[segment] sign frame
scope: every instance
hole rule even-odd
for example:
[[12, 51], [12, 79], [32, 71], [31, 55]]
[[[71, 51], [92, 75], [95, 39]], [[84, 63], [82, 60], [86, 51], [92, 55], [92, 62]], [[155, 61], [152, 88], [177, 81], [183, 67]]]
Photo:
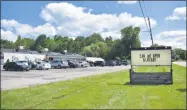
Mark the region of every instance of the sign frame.
[[[131, 61], [131, 69], [129, 70], [130, 74], [130, 84], [173, 84], [173, 78], [172, 71], [173, 73], [172, 64], [172, 50], [171, 46], [164, 46], [162, 47], [148, 47], [136, 48], [132, 48], [130, 49]], [[131, 51], [144, 50], [164, 50], [166, 49], [171, 51], [171, 63], [167, 65], [132, 65], [132, 56]], [[170, 68], [170, 72], [136, 72], [133, 70], [133, 66], [169, 66]]]

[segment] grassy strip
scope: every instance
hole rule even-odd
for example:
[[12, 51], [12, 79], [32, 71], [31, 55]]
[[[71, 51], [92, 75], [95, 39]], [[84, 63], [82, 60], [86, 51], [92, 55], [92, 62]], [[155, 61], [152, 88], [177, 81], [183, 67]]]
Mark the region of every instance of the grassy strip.
[[[24, 108], [56, 108], [56, 109], [61, 108], [93, 108], [99, 109], [100, 108], [106, 109], [109, 108], [119, 108], [128, 109], [132, 108], [151, 109], [157, 109], [161, 108], [164, 109], [168, 108], [177, 109], [182, 109], [186, 108], [186, 68], [178, 65], [173, 65], [174, 71], [173, 75], [174, 79], [174, 85], [129, 85], [129, 75], [128, 71], [123, 71], [112, 73], [107, 73], [103, 75], [98, 75], [81, 78], [79, 78], [72, 80], [66, 81], [47, 84], [28, 88], [19, 89], [2, 91], [2, 98], [1, 107], [4, 108], [19, 108], [17, 109]], [[148, 68], [142, 69], [149, 71]], [[156, 69], [161, 69], [160, 67]]]

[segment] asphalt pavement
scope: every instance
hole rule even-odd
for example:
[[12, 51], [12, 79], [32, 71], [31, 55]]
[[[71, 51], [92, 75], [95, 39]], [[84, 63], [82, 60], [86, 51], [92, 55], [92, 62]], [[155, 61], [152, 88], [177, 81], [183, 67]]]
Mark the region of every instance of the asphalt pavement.
[[101, 74], [103, 74], [109, 72], [114, 72], [122, 70], [128, 69], [131, 67], [129, 66], [114, 66], [112, 67], [96, 67], [78, 68], [59, 69], [40, 70], [33, 70], [21, 72], [11, 71], [7, 71], [1, 70], [1, 90], [6, 90], [20, 88], [28, 87], [37, 85], [42, 84], [44, 84], [52, 82], [62, 81], [69, 80], [80, 77], [84, 77], [92, 75]]

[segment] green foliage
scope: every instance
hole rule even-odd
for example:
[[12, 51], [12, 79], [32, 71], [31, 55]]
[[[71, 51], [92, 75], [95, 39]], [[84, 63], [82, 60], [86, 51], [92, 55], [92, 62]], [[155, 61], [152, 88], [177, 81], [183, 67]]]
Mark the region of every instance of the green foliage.
[[20, 46], [24, 46], [24, 41], [19, 34], [18, 37], [15, 43], [15, 48], [18, 48]]
[[93, 43], [94, 44], [98, 42], [103, 42], [104, 40], [101, 36], [100, 34], [96, 33], [92, 34], [92, 35], [87, 37], [86, 40], [86, 46], [91, 45]]
[[177, 60], [181, 59], [182, 60], [186, 60], [186, 51], [179, 48], [174, 49], [172, 51], [172, 53], [173, 57], [172, 55], [173, 59]]
[[24, 44], [25, 49], [32, 49], [33, 45], [34, 47], [35, 40], [30, 38], [23, 38]]
[[15, 44], [13, 42], [6, 40], [0, 39], [1, 48], [9, 48], [7, 49], [15, 48]]
[[[94, 33], [87, 37], [81, 36], [76, 37], [75, 40], [74, 40], [68, 36], [64, 36], [56, 35], [52, 37], [48, 37], [44, 34], [39, 35], [34, 41], [34, 39], [22, 37], [19, 35], [16, 41], [17, 42], [12, 42], [5, 40], [1, 40], [1, 48], [11, 48], [15, 49], [22, 45], [23, 46], [27, 49], [35, 50], [39, 52], [43, 52], [44, 47], [49, 49], [49, 51], [53, 51], [63, 53], [65, 49], [66, 51], [81, 54], [87, 56], [97, 57], [101, 57], [107, 59], [116, 59], [116, 57], [118, 57], [123, 60], [131, 59], [130, 58], [130, 48], [136, 48], [141, 47], [141, 43], [139, 38], [140, 28], [138, 27], [134, 27], [130, 26], [122, 29], [121, 30], [121, 37], [122, 38], [118, 39], [111, 38], [116, 36], [109, 36], [104, 39], [102, 37], [99, 33]], [[186, 51], [185, 51], [181, 49], [175, 49], [171, 52], [176, 53], [171, 56], [175, 59], [179, 59], [186, 60]], [[162, 45], [155, 44], [150, 47], [155, 47], [162, 46]]]
[[[39, 45], [44, 48], [46, 47], [46, 40], [47, 38], [45, 34], [41, 34], [43, 35], [40, 35], [36, 38], [35, 43], [34, 45], [36, 46], [34, 47], [38, 47]], [[37, 49], [36, 48], [36, 50], [37, 50]]]

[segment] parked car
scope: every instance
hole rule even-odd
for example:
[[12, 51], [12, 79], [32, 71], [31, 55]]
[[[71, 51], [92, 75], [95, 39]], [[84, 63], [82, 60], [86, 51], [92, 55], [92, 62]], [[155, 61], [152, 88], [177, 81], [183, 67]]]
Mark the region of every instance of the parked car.
[[28, 61], [29, 69], [31, 70], [32, 69], [36, 69], [37, 65], [37, 63], [36, 62]]
[[128, 65], [130, 63], [128, 61], [124, 60], [122, 62], [123, 65]]
[[88, 62], [91, 67], [94, 66], [94, 62]]
[[36, 69], [42, 70], [45, 69], [47, 70], [51, 68], [51, 67], [50, 63], [43, 61], [38, 61], [36, 65]]
[[3, 69], [5, 69], [5, 71], [25, 71], [23, 70], [29, 71], [29, 67], [26, 65], [21, 65], [15, 62], [8, 62], [3, 65]]
[[51, 64], [51, 67], [56, 68], [68, 68], [69, 66], [67, 61], [63, 61], [57, 60], [55, 61], [53, 61], [49, 64]]
[[70, 68], [77, 68], [79, 65], [78, 66], [77, 62], [68, 60], [69, 61], [67, 61]]
[[107, 61], [105, 61], [105, 66], [116, 66], [116, 62], [111, 60]]
[[86, 61], [79, 61], [78, 64], [79, 67], [88, 67], [89, 65], [90, 64]]
[[105, 62], [103, 61], [95, 61], [94, 64], [94, 66], [104, 66], [105, 64]]
[[119, 66], [123, 65], [122, 64], [121, 61], [116, 61], [116, 65]]
[[27, 61], [17, 61], [15, 62], [19, 65], [24, 65], [29, 66]]

